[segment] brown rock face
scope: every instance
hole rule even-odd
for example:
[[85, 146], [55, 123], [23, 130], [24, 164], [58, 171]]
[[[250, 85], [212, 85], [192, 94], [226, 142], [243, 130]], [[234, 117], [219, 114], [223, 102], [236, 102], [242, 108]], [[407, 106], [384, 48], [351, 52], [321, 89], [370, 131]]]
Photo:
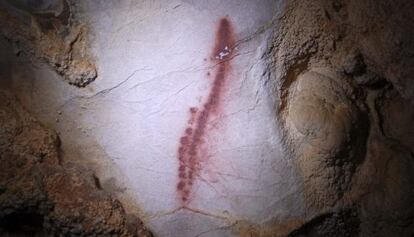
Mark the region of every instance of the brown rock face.
[[57, 5], [56, 9], [39, 9], [35, 6], [42, 5], [42, 1], [38, 4], [34, 1], [21, 2], [23, 1], [4, 1], [0, 3], [0, 33], [6, 37], [9, 41], [13, 42], [17, 50], [16, 54], [27, 54], [35, 59], [39, 59], [49, 64], [55, 71], [61, 75], [71, 84], [80, 87], [84, 87], [93, 81], [97, 76], [97, 71], [91, 56], [87, 54], [88, 43], [86, 38], [87, 28], [83, 25], [75, 20], [71, 11], [71, 2], [64, 0], [50, 2]]
[[290, 236], [412, 236], [414, 232], [414, 209], [412, 204], [414, 200], [413, 125], [413, 84], [411, 79], [413, 60], [414, 24], [413, 19], [414, 5], [412, 1], [331, 1], [320, 0], [316, 1], [289, 1], [274, 39], [274, 46], [269, 53], [274, 74], [278, 82], [280, 122], [285, 132], [286, 144], [290, 149], [298, 170], [302, 176], [303, 194], [309, 210], [309, 222], [291, 232]]
[[350, 187], [353, 174], [357, 165], [365, 155], [365, 142], [368, 130], [367, 118], [352, 98], [353, 94], [352, 87], [342, 78], [338, 78], [334, 74], [330, 76], [319, 72], [310, 71], [298, 76], [296, 83], [292, 87], [289, 100], [289, 105], [286, 112], [286, 127], [289, 132], [290, 139], [294, 141], [293, 148], [297, 158], [297, 163], [304, 180], [305, 197], [310, 207], [321, 208], [334, 205]]
[[138, 218], [131, 215], [127, 215], [120, 202], [115, 199], [100, 189], [99, 181], [91, 172], [69, 164], [61, 165], [59, 161], [59, 139], [54, 132], [45, 128], [26, 112], [13, 97], [4, 91], [0, 91], [0, 121], [2, 125], [0, 132], [0, 159], [1, 163], [0, 170], [0, 236], [151, 236]]

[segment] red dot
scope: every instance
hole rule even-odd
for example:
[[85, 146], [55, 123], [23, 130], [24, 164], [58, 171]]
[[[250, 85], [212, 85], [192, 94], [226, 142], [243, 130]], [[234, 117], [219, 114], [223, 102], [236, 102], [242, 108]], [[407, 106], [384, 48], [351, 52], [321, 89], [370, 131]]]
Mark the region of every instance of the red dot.
[[190, 157], [189, 159], [189, 163], [192, 164], [194, 164], [196, 160], [194, 157]]
[[191, 135], [192, 133], [192, 128], [187, 128], [185, 131], [185, 132], [187, 135]]
[[185, 179], [186, 177], [185, 173], [183, 172], [179, 172], [179, 178]]
[[179, 190], [183, 190], [185, 186], [185, 183], [182, 181], [180, 181], [177, 186], [178, 191]]
[[[197, 153], [195, 149], [191, 149], [189, 152], [190, 157], [191, 156], [195, 156]], [[190, 160], [192, 159], [191, 157]]]
[[193, 138], [194, 142], [194, 143], [199, 144], [201, 141], [200, 135], [196, 136]]
[[197, 112], [197, 108], [193, 107], [190, 108], [190, 113], [192, 113], [193, 114]]
[[186, 136], [182, 136], [184, 137], [181, 137], [180, 141], [182, 145], [187, 145], [188, 143], [188, 137]]
[[184, 159], [183, 157], [185, 156], [185, 148], [182, 146], [181, 145], [179, 149], [178, 147], [178, 159], [182, 160], [181, 159], [181, 158]]
[[185, 166], [184, 165], [180, 165], [179, 170], [181, 172], [185, 171]]

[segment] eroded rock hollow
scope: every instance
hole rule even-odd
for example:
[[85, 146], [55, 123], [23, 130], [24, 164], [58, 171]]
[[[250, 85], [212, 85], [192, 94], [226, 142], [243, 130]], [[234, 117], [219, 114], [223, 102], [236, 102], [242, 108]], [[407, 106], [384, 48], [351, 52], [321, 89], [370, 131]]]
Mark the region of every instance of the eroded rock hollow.
[[128, 0], [0, 0], [0, 236], [79, 236], [242, 237], [393, 236], [414, 237], [414, 41], [414, 2], [410, 0], [224, 0], [144, 0], [140, 1]]

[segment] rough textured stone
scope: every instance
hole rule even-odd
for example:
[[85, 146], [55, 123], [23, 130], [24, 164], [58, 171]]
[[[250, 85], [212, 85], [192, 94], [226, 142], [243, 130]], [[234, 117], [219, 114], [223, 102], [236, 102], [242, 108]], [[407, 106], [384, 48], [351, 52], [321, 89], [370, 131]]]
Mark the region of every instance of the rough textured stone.
[[365, 145], [368, 129], [368, 123], [366, 117], [353, 99], [355, 94], [344, 78], [339, 78], [335, 74], [327, 72], [323, 73], [311, 71], [299, 75], [290, 92], [289, 103], [286, 114], [286, 128], [289, 132], [293, 152], [297, 157], [297, 162], [304, 180], [305, 198], [310, 206], [320, 208], [334, 205], [350, 187], [352, 176], [356, 166], [363, 159], [365, 152]]
[[98, 182], [91, 172], [70, 164], [62, 165], [59, 159], [59, 140], [57, 134], [44, 127], [25, 111], [12, 95], [0, 90], [0, 119], [2, 126], [0, 132], [0, 159], [1, 163], [0, 170], [0, 236], [151, 236], [139, 219], [127, 215], [120, 202], [101, 190]]
[[[412, 15], [414, 5], [412, 1], [369, 1], [343, 0], [331, 1], [320, 0], [316, 1], [289, 1], [280, 26], [276, 32], [273, 46], [269, 52], [274, 78], [278, 82], [280, 121], [285, 131], [285, 142], [302, 174], [304, 195], [310, 213], [319, 213], [309, 218], [309, 222], [291, 233], [292, 236], [413, 236], [414, 209], [411, 204], [414, 198], [413, 133], [413, 97], [412, 68], [413, 36], [414, 25]], [[342, 214], [352, 206], [351, 224], [341, 224]]]
[[76, 20], [70, 9], [74, 7], [70, 1], [62, 0], [54, 0], [37, 3], [34, 1], [4, 1], [0, 2], [0, 30], [1, 34], [14, 44], [16, 54], [20, 54], [24, 53], [48, 63], [52, 67], [67, 80], [69, 83], [79, 87], [84, 87], [97, 78], [97, 71], [93, 61], [88, 53], [87, 28]]

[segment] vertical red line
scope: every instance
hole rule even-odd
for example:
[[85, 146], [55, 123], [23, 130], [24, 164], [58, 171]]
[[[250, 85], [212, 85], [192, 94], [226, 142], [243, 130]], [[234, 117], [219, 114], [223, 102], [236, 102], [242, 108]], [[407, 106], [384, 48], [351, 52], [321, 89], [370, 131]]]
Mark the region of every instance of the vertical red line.
[[181, 136], [177, 156], [179, 161], [178, 176], [178, 182], [176, 188], [183, 207], [189, 203], [193, 185], [196, 178], [202, 168], [201, 163], [200, 148], [203, 144], [208, 131], [208, 123], [211, 116], [217, 109], [222, 99], [222, 94], [224, 83], [226, 79], [230, 62], [229, 59], [232, 53], [235, 42], [232, 29], [231, 24], [227, 18], [220, 19], [218, 28], [215, 35], [215, 45], [213, 51], [212, 62], [217, 65], [216, 71], [207, 100], [200, 109], [190, 108], [190, 119], [183, 135]]

